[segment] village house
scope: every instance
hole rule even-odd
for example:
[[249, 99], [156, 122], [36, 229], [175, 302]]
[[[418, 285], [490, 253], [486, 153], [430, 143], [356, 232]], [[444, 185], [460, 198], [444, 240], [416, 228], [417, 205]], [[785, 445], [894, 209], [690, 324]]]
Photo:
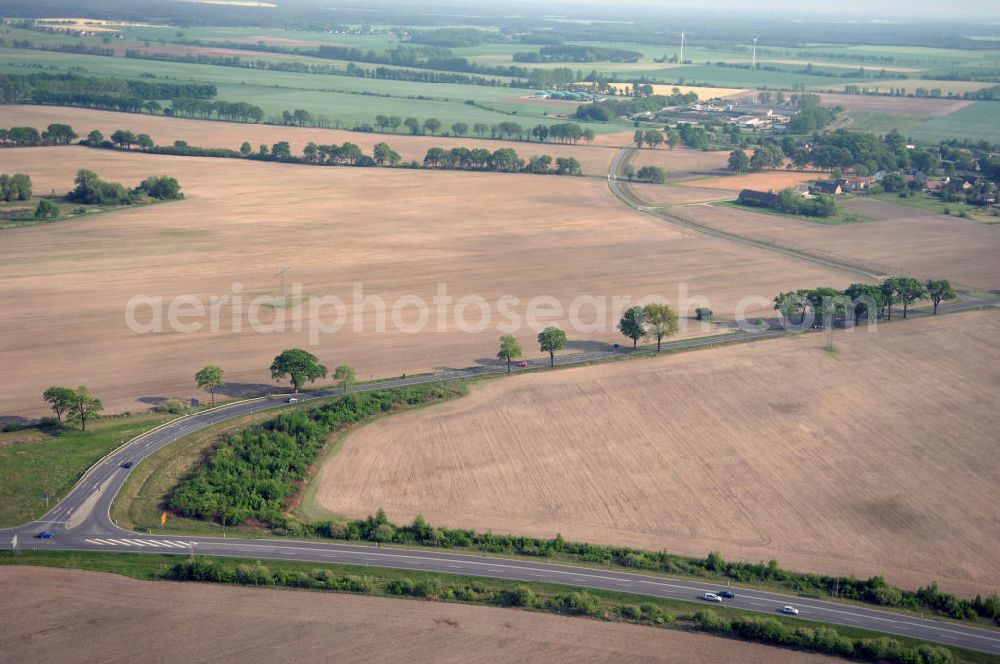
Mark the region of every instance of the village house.
[[825, 194], [834, 195], [841, 194], [843, 191], [842, 187], [839, 181], [818, 181], [813, 184], [812, 189], [813, 193], [818, 194]]

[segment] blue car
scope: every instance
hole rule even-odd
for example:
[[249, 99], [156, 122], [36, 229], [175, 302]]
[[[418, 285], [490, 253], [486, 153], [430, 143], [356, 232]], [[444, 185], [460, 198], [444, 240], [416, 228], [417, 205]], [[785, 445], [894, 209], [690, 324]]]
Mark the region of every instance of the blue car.
[[55, 532], [47, 530], [39, 533], [37, 537], [41, 539], [49, 539], [55, 537]]

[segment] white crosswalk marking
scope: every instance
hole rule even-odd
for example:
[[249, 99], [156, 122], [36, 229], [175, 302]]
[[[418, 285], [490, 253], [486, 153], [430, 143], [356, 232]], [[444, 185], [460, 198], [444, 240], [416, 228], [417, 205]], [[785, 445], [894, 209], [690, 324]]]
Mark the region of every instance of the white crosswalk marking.
[[187, 548], [195, 546], [197, 542], [185, 541], [160, 540], [122, 539], [98, 538], [85, 540], [90, 544], [109, 546], [126, 546], [145, 547], [168, 548]]

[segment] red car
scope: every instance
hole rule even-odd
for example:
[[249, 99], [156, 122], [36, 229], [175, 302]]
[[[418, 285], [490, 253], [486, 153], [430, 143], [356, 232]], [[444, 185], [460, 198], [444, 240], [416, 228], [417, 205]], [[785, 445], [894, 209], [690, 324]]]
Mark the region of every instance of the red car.
[[527, 361], [521, 361], [516, 364], [520, 368], [525, 368], [529, 366]]

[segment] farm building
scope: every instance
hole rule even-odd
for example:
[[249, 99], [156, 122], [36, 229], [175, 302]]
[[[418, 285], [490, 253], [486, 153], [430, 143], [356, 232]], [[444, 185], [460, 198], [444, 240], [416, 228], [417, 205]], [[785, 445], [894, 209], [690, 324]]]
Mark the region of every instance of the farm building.
[[839, 181], [816, 181], [812, 187], [813, 193], [834, 195], [841, 194], [843, 191], [842, 187]]
[[776, 206], [778, 201], [778, 195], [772, 191], [767, 192], [745, 189], [738, 194], [738, 202], [743, 205], [772, 208]]

